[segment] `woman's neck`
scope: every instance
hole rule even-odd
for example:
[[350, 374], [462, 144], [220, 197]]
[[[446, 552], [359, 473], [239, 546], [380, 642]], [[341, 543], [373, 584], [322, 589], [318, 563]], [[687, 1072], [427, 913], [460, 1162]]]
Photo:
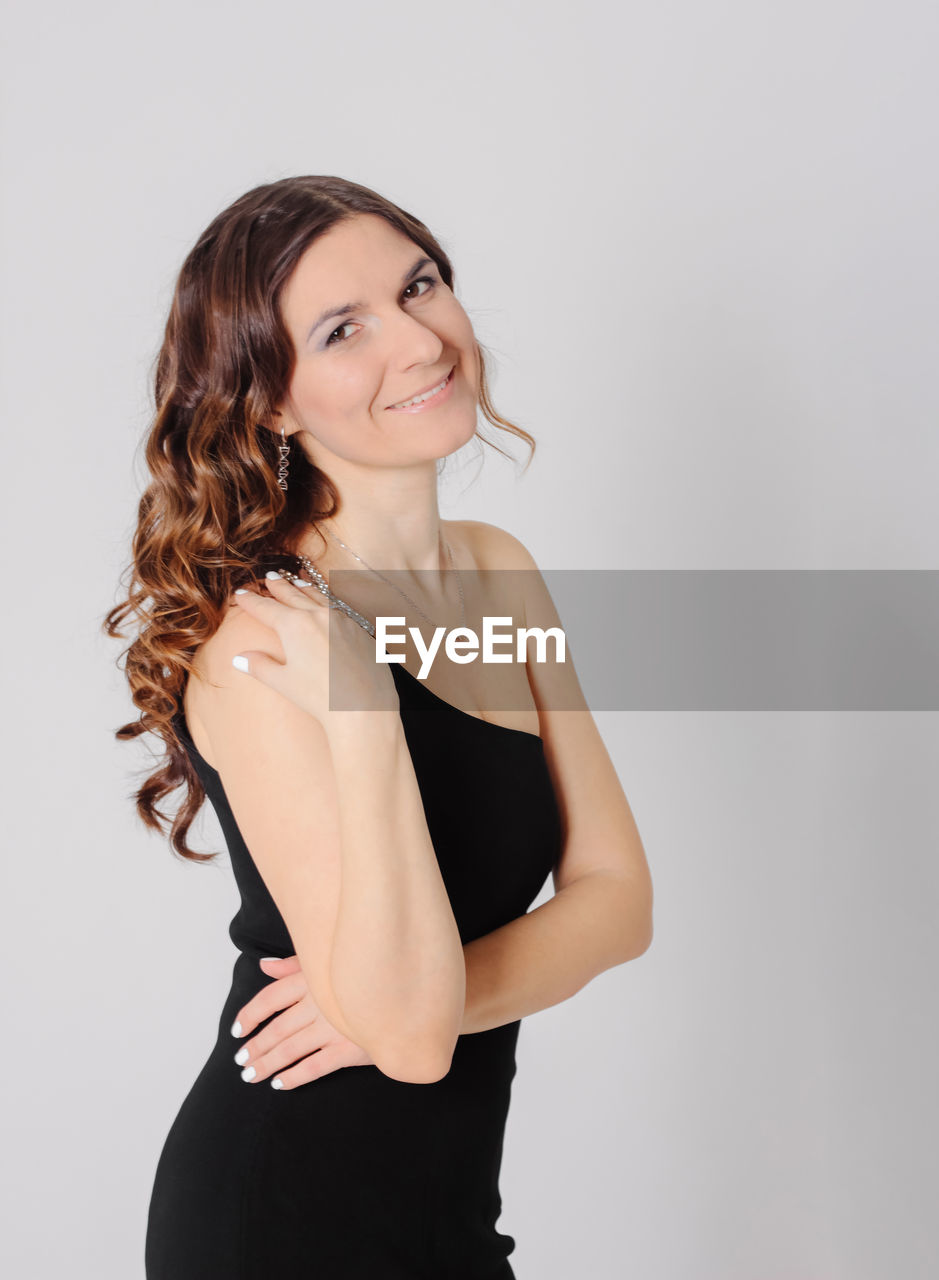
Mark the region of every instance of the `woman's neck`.
[[382, 490], [373, 480], [364, 493], [347, 487], [340, 488], [340, 508], [336, 515], [317, 522], [323, 540], [312, 530], [299, 548], [318, 563], [322, 561], [337, 567], [355, 567], [361, 563], [356, 556], [374, 569], [418, 573], [447, 567], [438, 505], [435, 473], [432, 486], [399, 481]]
[[318, 526], [325, 536], [329, 563], [338, 567], [355, 567], [363, 561], [370, 567], [384, 572], [403, 571], [414, 573], [446, 567], [446, 556], [443, 546], [443, 525], [436, 510], [432, 515], [410, 512], [404, 513], [397, 519], [381, 520], [373, 510], [357, 515], [344, 507], [336, 516], [320, 522]]

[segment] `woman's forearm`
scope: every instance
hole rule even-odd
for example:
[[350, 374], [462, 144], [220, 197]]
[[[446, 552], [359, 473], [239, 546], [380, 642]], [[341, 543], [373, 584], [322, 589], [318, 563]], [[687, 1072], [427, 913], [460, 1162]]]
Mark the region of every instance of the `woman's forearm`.
[[641, 955], [651, 943], [651, 906], [646, 896], [619, 878], [599, 873], [584, 876], [562, 887], [552, 898], [534, 910], [465, 945], [466, 1000], [460, 1034], [481, 1032], [508, 1023], [571, 998], [599, 973]]
[[376, 1049], [392, 1073], [445, 1070], [459, 1031], [465, 1003], [465, 965], [459, 932], [428, 831], [420, 793], [400, 719], [384, 711], [344, 711], [326, 725], [338, 792], [341, 859], [341, 881], [331, 960], [331, 986], [352, 1033]]

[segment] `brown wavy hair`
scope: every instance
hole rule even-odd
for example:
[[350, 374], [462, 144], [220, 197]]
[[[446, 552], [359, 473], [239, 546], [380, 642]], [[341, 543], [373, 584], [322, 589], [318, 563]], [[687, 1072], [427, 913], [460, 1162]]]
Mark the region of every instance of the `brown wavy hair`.
[[[152, 477], [139, 503], [130, 564], [122, 576], [126, 596], [106, 614], [102, 628], [112, 639], [126, 635], [125, 620], [134, 618], [136, 636], [120, 656], [139, 717], [115, 730], [120, 741], [152, 731], [166, 744], [162, 763], [131, 796], [146, 827], [168, 833], [172, 851], [183, 859], [205, 863], [218, 855], [195, 852], [187, 844], [187, 834], [205, 798], [204, 788], [173, 724], [197, 647], [218, 629], [232, 591], [296, 550], [303, 535], [340, 510], [340, 495], [327, 475], [312, 464], [301, 446], [290, 442], [288, 491], [277, 484], [279, 438], [265, 425], [287, 394], [297, 356], [280, 311], [280, 295], [304, 251], [329, 228], [356, 214], [379, 214], [434, 260], [447, 287], [453, 288], [454, 273], [448, 256], [424, 223], [369, 188], [334, 176], [297, 176], [255, 187], [219, 214], [200, 237], [181, 267], [154, 372], [155, 412], [145, 440], [145, 459]], [[536, 443], [529, 433], [497, 414], [489, 394], [484, 347], [477, 343], [480, 369], [479, 407], [489, 423], [526, 441], [532, 458]], [[162, 813], [157, 803], [181, 785], [187, 791], [175, 816]], [[511, 458], [477, 430], [475, 438]]]

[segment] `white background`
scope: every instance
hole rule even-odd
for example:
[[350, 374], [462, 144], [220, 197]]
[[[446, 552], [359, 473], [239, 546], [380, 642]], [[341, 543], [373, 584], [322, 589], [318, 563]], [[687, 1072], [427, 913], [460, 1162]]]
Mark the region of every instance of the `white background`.
[[[927, 2], [659, 0], [654, 4], [433, 3], [54, 3], [8, 9], [3, 57], [2, 356], [5, 539], [3, 1219], [0, 1266], [15, 1277], [139, 1280], [150, 1182], [166, 1131], [210, 1048], [235, 957], [226, 929], [238, 903], [226, 858], [210, 869], [181, 863], [135, 820], [130, 794], [156, 761], [144, 746], [115, 743], [112, 731], [134, 714], [117, 661], [121, 646], [98, 633], [129, 555], [150, 405], [150, 374], [177, 270], [204, 225], [243, 190], [290, 173], [338, 174], [376, 188], [428, 223], [455, 261], [457, 291], [497, 362], [495, 404], [539, 439], [537, 458], [524, 476], [492, 451], [448, 461], [441, 501], [444, 515], [490, 520], [521, 536], [543, 568], [937, 568], [937, 15]], [[602, 975], [571, 1000], [524, 1020], [505, 1152], [501, 1228], [515, 1237], [518, 1280], [925, 1280], [935, 1274], [937, 1177], [935, 998], [939, 741], [936, 714], [602, 714], [597, 714], [639, 824], [656, 883], [655, 943], [640, 960]], [[200, 848], [223, 847], [210, 814]]]

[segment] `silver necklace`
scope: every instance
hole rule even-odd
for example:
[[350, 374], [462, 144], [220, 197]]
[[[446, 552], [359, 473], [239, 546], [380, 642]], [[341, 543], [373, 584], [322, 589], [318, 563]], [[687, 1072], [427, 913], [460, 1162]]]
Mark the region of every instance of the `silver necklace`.
[[[301, 553], [295, 553], [297, 558], [307, 570], [311, 576], [317, 589], [327, 598], [331, 607], [345, 614], [362, 627], [374, 638], [376, 634], [376, 629], [373, 623], [356, 611], [332, 592], [325, 578], [310, 558]], [[294, 577], [298, 576], [288, 572], [287, 576]]]
[[[302, 553], [295, 553], [297, 558], [309, 572], [316, 586], [329, 601], [331, 606], [345, 614], [375, 637], [376, 631], [374, 624], [333, 593], [324, 576], [312, 560]], [[379, 571], [368, 565], [366, 561], [340, 540], [327, 527], [326, 532], [370, 571], [374, 573], [405, 598], [412, 606], [428, 623], [432, 628], [436, 625], [417, 604], [400, 588]], [[454, 563], [451, 549], [441, 533], [441, 539], [446, 550], [451, 567], [456, 574], [460, 598], [462, 622], [466, 623], [465, 602], [461, 574]]]
[[[324, 526], [326, 533], [340, 546], [347, 551], [367, 569], [375, 574], [405, 598], [418, 613], [432, 628], [437, 626], [411, 597], [382, 573], [368, 564], [365, 560], [338, 538], [328, 527]], [[451, 549], [441, 533], [440, 539], [447, 553], [451, 569], [457, 574], [457, 584], [459, 589], [462, 623], [466, 624], [466, 614], [461, 575], [455, 566]]]

